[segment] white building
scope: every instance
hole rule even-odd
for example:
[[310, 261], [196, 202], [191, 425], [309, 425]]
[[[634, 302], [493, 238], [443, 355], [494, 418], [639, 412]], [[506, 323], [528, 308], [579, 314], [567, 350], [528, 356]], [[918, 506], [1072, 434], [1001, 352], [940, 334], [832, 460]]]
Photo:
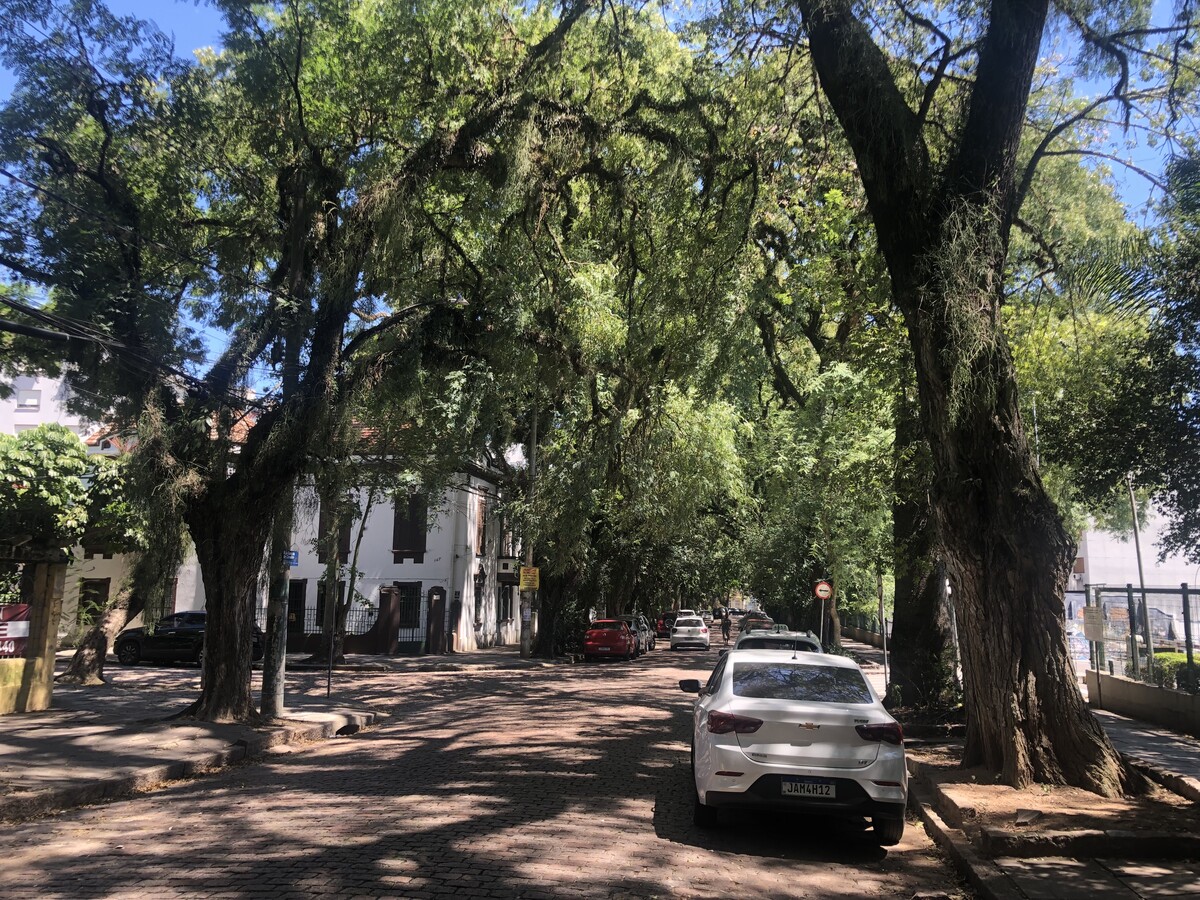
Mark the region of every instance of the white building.
[[68, 411], [66, 407], [69, 396], [68, 388], [62, 380], [37, 376], [17, 376], [12, 381], [13, 395], [0, 401], [0, 433], [17, 434], [44, 424], [59, 424], [71, 430], [82, 438], [86, 438], [95, 428], [95, 423], [91, 423]]
[[[1138, 565], [1133, 537], [1123, 538], [1104, 531], [1088, 528], [1079, 539], [1076, 561], [1068, 585], [1068, 590], [1081, 591], [1087, 585], [1104, 585], [1115, 588], [1123, 587], [1127, 584], [1139, 585]], [[1177, 554], [1169, 556], [1160, 562], [1159, 556], [1163, 527], [1162, 519], [1152, 510], [1141, 525], [1140, 536], [1145, 585], [1178, 588], [1182, 582], [1195, 586], [1200, 575], [1200, 567]]]
[[[342, 591], [349, 580], [349, 561], [361, 529], [354, 601], [347, 625], [347, 633], [361, 638], [347, 642], [347, 652], [439, 652], [446, 649], [466, 650], [519, 642], [519, 603], [514, 578], [500, 572], [500, 560], [514, 557], [512, 538], [495, 511], [499, 491], [480, 469], [477, 474], [464, 474], [434, 503], [406, 494], [396, 501], [384, 492], [373, 505], [365, 521], [360, 516], [342, 536]], [[312, 646], [321, 629], [325, 567], [315, 546], [320, 522], [319, 505], [311, 488], [298, 492], [293, 547], [296, 554], [289, 591], [289, 649], [301, 650]], [[66, 412], [67, 387], [57, 379], [22, 377], [15, 379], [15, 394], [0, 401], [0, 428], [11, 435], [52, 421], [68, 427], [89, 444], [89, 453], [120, 453], [119, 442], [106, 439], [95, 425]], [[102, 605], [121, 588], [128, 574], [127, 560], [100, 547], [76, 547], [65, 586], [60, 637], [68, 638], [78, 632], [90, 607]], [[204, 609], [205, 593], [197, 558], [189, 551], [170, 588], [166, 613]], [[267, 580], [264, 572], [258, 599], [260, 624], [265, 624]], [[376, 625], [381, 609], [390, 614], [390, 620]], [[360, 509], [365, 506], [365, 494], [360, 491]], [[370, 647], [360, 636], [371, 634]]]

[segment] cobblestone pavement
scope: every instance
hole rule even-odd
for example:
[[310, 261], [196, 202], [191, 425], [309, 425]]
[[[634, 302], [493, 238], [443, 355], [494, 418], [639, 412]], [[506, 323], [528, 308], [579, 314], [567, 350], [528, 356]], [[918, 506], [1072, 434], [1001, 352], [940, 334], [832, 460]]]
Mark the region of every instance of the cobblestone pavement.
[[[148, 795], [0, 828], [0, 892], [6, 897], [368, 897], [693, 898], [716, 897], [900, 897], [962, 889], [919, 826], [910, 823], [903, 844], [885, 851], [875, 846], [864, 824], [743, 815], [713, 833], [692, 827], [687, 745], [692, 698], [677, 690], [676, 679], [707, 673], [717, 654], [657, 651], [633, 663], [614, 662], [537, 671], [338, 677], [335, 696], [372, 703], [386, 714], [370, 731], [164, 788]], [[323, 678], [294, 675], [293, 688], [324, 693]], [[145, 670], [145, 680], [180, 681], [170, 670]]]

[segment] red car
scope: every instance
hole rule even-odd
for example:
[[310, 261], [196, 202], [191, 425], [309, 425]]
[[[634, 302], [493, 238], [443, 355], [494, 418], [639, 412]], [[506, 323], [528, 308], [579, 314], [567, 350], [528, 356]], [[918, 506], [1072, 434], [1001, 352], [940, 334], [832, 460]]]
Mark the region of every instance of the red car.
[[637, 639], [624, 621], [612, 619], [603, 619], [592, 622], [584, 636], [583, 649], [585, 661], [603, 657], [619, 657], [629, 660], [635, 657], [637, 649]]

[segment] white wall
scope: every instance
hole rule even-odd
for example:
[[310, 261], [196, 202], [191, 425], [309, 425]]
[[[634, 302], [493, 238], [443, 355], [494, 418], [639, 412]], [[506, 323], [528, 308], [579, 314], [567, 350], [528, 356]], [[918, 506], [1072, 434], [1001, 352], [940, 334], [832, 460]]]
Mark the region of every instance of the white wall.
[[[428, 634], [428, 595], [431, 588], [440, 587], [446, 591], [447, 620], [457, 600], [463, 609], [455, 633], [455, 647], [460, 650], [474, 650], [480, 645], [510, 644], [519, 640], [518, 604], [514, 598], [512, 619], [497, 621], [496, 559], [500, 548], [499, 521], [493, 514], [488, 520], [486, 548], [477, 547], [477, 513], [486, 492], [494, 498], [496, 490], [481, 479], [463, 476], [459, 485], [450, 489], [429, 511], [426, 551], [420, 563], [407, 559], [395, 563], [392, 552], [394, 517], [393, 500], [386, 495], [376, 499], [366, 519], [356, 521], [351, 530], [350, 559], [354, 560], [354, 546], [364, 528], [357, 566], [360, 573], [355, 586], [357, 592], [370, 606], [378, 608], [380, 588], [396, 582], [420, 582], [422, 599], [421, 632]], [[313, 488], [298, 490], [296, 518], [292, 547], [299, 555], [299, 564], [291, 569], [290, 579], [306, 579], [306, 609], [316, 609], [318, 584], [325, 574], [325, 566], [318, 562], [316, 542], [320, 513]], [[484, 576], [482, 588], [477, 598], [475, 580], [481, 570]], [[359, 508], [365, 507], [366, 492], [359, 492]]]
[[[1139, 583], [1137, 560], [1132, 534], [1127, 541], [1106, 532], [1088, 529], [1079, 541], [1078, 556], [1084, 560], [1084, 572], [1073, 574], [1070, 585], [1071, 589], [1082, 589], [1084, 584], [1119, 586]], [[1142, 558], [1147, 586], [1177, 587], [1184, 582], [1195, 586], [1200, 575], [1200, 566], [1186, 561], [1182, 556], [1172, 555], [1160, 563], [1158, 559], [1163, 522], [1157, 514], [1152, 513], [1142, 525], [1141, 532]]]
[[[68, 412], [66, 408], [68, 393], [65, 383], [60, 380], [36, 376], [18, 376], [11, 382], [15, 392], [7, 398], [0, 400], [0, 433], [15, 434], [27, 427], [35, 427], [40, 424], [55, 423], [63, 425], [85, 439], [95, 430], [96, 425]], [[34, 391], [38, 393], [38, 409], [23, 409], [17, 404], [22, 391]]]

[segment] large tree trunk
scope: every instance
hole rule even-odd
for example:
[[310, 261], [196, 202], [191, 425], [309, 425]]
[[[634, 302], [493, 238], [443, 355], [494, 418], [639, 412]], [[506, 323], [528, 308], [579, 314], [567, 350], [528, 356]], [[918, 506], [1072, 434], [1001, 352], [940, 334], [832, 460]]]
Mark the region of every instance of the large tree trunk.
[[929, 448], [920, 429], [915, 402], [902, 390], [895, 405], [894, 494], [893, 510], [895, 601], [890, 650], [890, 688], [895, 688], [903, 706], [931, 709], [951, 704], [957, 694], [951, 621], [944, 597], [944, 571], [939, 564], [929, 494], [932, 478]]
[[1018, 411], [1013, 366], [998, 326], [1009, 237], [1021, 199], [1016, 173], [1029, 94], [1049, 6], [1048, 0], [1000, 0], [987, 6], [970, 89], [963, 94], [965, 116], [936, 161], [925, 140], [923, 120], [909, 106], [892, 73], [892, 63], [848, 0], [795, 0], [803, 15], [815, 69], [854, 150], [880, 246], [887, 259], [895, 300], [903, 312], [914, 353], [923, 426], [935, 458], [932, 509], [954, 589], [968, 713], [967, 763], [983, 763], [1019, 788], [1035, 780], [1078, 785], [1109, 796], [1120, 789], [1124, 773], [1118, 755], [1083, 703], [1066, 648], [1062, 598], [1072, 547], [1034, 469]]
[[260, 496], [252, 502], [240, 492], [228, 490], [189, 510], [186, 518], [194, 541], [206, 593], [206, 625], [201, 694], [188, 713], [199, 719], [216, 722], [246, 722], [256, 718], [250, 686], [254, 607], [263, 558], [271, 532], [275, 504], [263, 502]]
[[[1021, 787], [1034, 782], [1075, 784], [1109, 796], [1122, 790], [1124, 774], [1119, 758], [1081, 698], [1067, 646], [1062, 597], [1075, 549], [1035, 470], [1018, 409], [1015, 379], [1008, 348], [985, 314], [976, 323], [983, 338], [975, 347], [950, 349], [919, 316], [911, 328], [926, 429], [934, 457], [935, 478], [932, 505], [952, 585], [964, 671], [967, 719], [966, 765], [982, 765], [1001, 774], [1006, 783]], [[905, 303], [910, 312], [922, 306]]]
[[116, 599], [104, 610], [99, 618], [85, 634], [66, 670], [55, 678], [56, 682], [85, 685], [105, 684], [104, 669], [106, 656], [113, 640], [142, 609], [143, 603], [131, 591], [124, 589], [117, 593]]

